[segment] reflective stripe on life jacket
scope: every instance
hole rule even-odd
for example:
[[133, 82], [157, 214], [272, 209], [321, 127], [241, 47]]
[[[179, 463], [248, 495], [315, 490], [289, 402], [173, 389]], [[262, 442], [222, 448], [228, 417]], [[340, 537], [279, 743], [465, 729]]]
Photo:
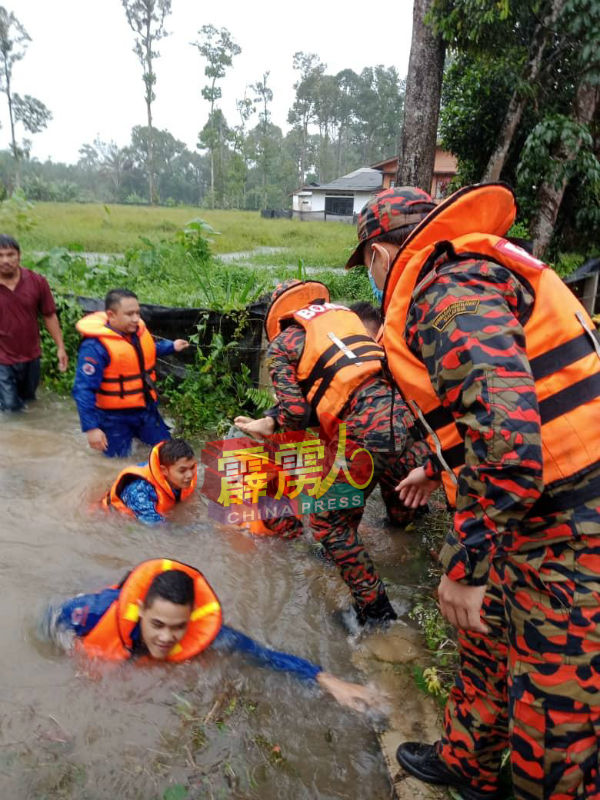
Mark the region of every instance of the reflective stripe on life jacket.
[[144, 562], [132, 570], [121, 585], [119, 596], [109, 607], [96, 625], [89, 633], [77, 640], [77, 644], [88, 656], [116, 661], [130, 659], [133, 653], [132, 633], [139, 621], [139, 603], [143, 603], [152, 582], [156, 576], [165, 571], [182, 570], [194, 580], [194, 606], [186, 632], [182, 640], [173, 647], [166, 661], [182, 661], [193, 657], [203, 651], [214, 641], [222, 625], [221, 607], [216, 595], [202, 574], [194, 568], [180, 562], [168, 559], [155, 559]]
[[79, 333], [85, 337], [98, 339], [108, 352], [110, 360], [103, 373], [102, 382], [96, 394], [96, 404], [99, 409], [116, 410], [145, 407], [149, 401], [157, 401], [157, 395], [154, 385], [155, 379], [156, 346], [142, 319], [138, 325], [137, 335], [139, 347], [122, 335], [107, 326], [107, 316], [105, 312], [95, 312], [79, 320], [76, 326]]
[[[125, 487], [133, 480], [137, 478], [142, 478], [152, 485], [157, 495], [156, 512], [163, 515], [173, 508], [177, 501], [174, 491], [160, 469], [160, 462], [159, 453], [164, 441], [153, 447], [150, 453], [148, 462], [142, 466], [131, 465], [122, 470], [111, 487], [102, 500], [102, 505], [107, 508], [110, 506], [123, 513], [133, 515], [132, 511], [122, 501], [121, 494]], [[181, 490], [179, 500], [186, 500], [195, 490], [197, 482], [197, 469], [195, 469], [191, 486]]]
[[[405, 338], [406, 321], [414, 292], [418, 296], [438, 274], [427, 270], [445, 250], [450, 262], [462, 260], [485, 260], [497, 262], [511, 271], [533, 291], [536, 297], [528, 319], [521, 320], [526, 338], [526, 352], [532, 371], [540, 410], [543, 458], [543, 477], [546, 490], [553, 489], [600, 464], [600, 347], [597, 334], [585, 309], [553, 270], [518, 247], [497, 235], [474, 233], [458, 236], [454, 235], [454, 228], [461, 230], [469, 221], [459, 197], [452, 203], [446, 202], [445, 213], [436, 217], [436, 226], [445, 240], [436, 245], [430, 241], [418, 252], [411, 246], [399, 252], [386, 285], [384, 343], [390, 370], [403, 394], [428, 429], [430, 446], [437, 451], [443, 466], [450, 468], [443, 477], [449, 501], [455, 505], [457, 476], [465, 462], [464, 443], [450, 411], [442, 406], [431, 384], [427, 368], [408, 348]], [[492, 202], [494, 195], [488, 186], [473, 188], [475, 196], [479, 188], [487, 190], [479, 200]], [[469, 196], [470, 213], [477, 206]], [[422, 230], [422, 243], [427, 241], [426, 231]], [[503, 195], [500, 205], [507, 200]]]
[[357, 315], [345, 307], [331, 303], [314, 304], [293, 313], [293, 320], [304, 328], [306, 336], [303, 352], [297, 367], [297, 376], [304, 396], [312, 406], [321, 422], [337, 416], [355, 391], [365, 380], [381, 371], [384, 354], [383, 348], [374, 341]]

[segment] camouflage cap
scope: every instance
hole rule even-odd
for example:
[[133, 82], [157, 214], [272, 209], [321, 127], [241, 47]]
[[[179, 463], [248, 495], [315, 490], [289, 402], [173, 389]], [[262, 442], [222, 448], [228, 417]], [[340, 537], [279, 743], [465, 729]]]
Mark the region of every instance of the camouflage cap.
[[329, 302], [330, 296], [328, 288], [322, 283], [318, 281], [301, 281], [297, 279], [287, 279], [275, 287], [271, 298], [271, 302], [267, 310], [264, 323], [265, 331], [270, 342], [281, 331], [281, 320], [291, 317], [296, 311], [316, 302]]
[[357, 230], [359, 243], [345, 265], [346, 269], [363, 264], [363, 250], [366, 243], [391, 231], [419, 223], [436, 206], [429, 194], [416, 187], [394, 187], [384, 190], [375, 195], [362, 209], [358, 217]]
[[283, 281], [278, 284], [273, 291], [271, 297], [271, 304], [282, 294], [295, 285], [299, 285], [303, 282], [300, 280], [295, 278], [291, 278]]

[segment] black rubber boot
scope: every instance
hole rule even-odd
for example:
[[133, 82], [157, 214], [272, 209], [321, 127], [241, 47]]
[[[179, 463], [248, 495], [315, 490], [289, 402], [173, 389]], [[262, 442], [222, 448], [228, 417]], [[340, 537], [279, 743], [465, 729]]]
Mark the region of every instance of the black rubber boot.
[[497, 791], [487, 792], [475, 788], [464, 778], [451, 771], [440, 758], [437, 751], [436, 745], [429, 745], [417, 742], [405, 742], [398, 747], [396, 757], [400, 766], [413, 776], [427, 783], [450, 786], [456, 789], [464, 800], [500, 800]]
[[355, 636], [363, 630], [378, 626], [385, 626], [391, 621], [397, 619], [397, 615], [390, 603], [386, 595], [382, 597], [378, 598], [375, 602], [362, 607], [355, 604], [344, 609], [334, 612], [334, 618], [348, 634]]
[[398, 618], [386, 594], [377, 598], [374, 602], [362, 607], [354, 606], [359, 624], [363, 626], [371, 624], [378, 624], [395, 620]]

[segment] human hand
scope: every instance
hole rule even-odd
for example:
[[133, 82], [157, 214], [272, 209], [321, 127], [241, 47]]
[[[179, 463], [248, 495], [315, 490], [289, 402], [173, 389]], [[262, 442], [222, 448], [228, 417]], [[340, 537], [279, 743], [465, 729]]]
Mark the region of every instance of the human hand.
[[190, 346], [190, 344], [187, 340], [181, 339], [177, 339], [173, 341], [175, 353], [176, 352], [180, 352]]
[[57, 355], [59, 371], [62, 372], [66, 372], [68, 365], [68, 356], [64, 347], [57, 350]]
[[366, 686], [345, 681], [327, 672], [319, 672], [316, 677], [316, 681], [335, 698], [337, 702], [356, 711], [365, 712], [373, 709], [382, 713], [386, 713], [387, 698], [381, 691], [371, 686]]
[[487, 586], [470, 586], [453, 581], [444, 574], [438, 587], [438, 598], [441, 611], [446, 620], [454, 626], [462, 629], [484, 634], [490, 631], [481, 619], [481, 610]]
[[265, 417], [258, 419], [254, 419], [244, 416], [239, 416], [234, 419], [235, 426], [252, 438], [259, 440], [274, 433], [275, 427], [275, 420], [271, 417]]
[[98, 450], [102, 452], [106, 450], [108, 446], [108, 444], [106, 436], [102, 430], [98, 428], [86, 431], [86, 434], [89, 446], [93, 449]]
[[417, 467], [410, 472], [396, 487], [400, 498], [406, 507], [414, 509], [426, 504], [433, 491], [440, 486], [441, 481], [427, 478], [425, 471], [423, 467]]

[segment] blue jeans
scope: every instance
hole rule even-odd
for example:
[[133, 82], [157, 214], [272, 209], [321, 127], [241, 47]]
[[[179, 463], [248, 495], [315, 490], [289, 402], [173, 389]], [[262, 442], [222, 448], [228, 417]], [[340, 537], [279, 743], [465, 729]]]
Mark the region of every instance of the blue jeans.
[[171, 437], [169, 429], [160, 414], [156, 405], [152, 405], [147, 408], [118, 411], [100, 411], [100, 427], [107, 437], [108, 445], [104, 455], [110, 457], [124, 457], [130, 455], [132, 442], [134, 437], [149, 445], [154, 445]]
[[0, 411], [18, 411], [22, 409], [25, 401], [35, 400], [35, 395], [40, 379], [40, 358], [11, 365], [0, 364]]

